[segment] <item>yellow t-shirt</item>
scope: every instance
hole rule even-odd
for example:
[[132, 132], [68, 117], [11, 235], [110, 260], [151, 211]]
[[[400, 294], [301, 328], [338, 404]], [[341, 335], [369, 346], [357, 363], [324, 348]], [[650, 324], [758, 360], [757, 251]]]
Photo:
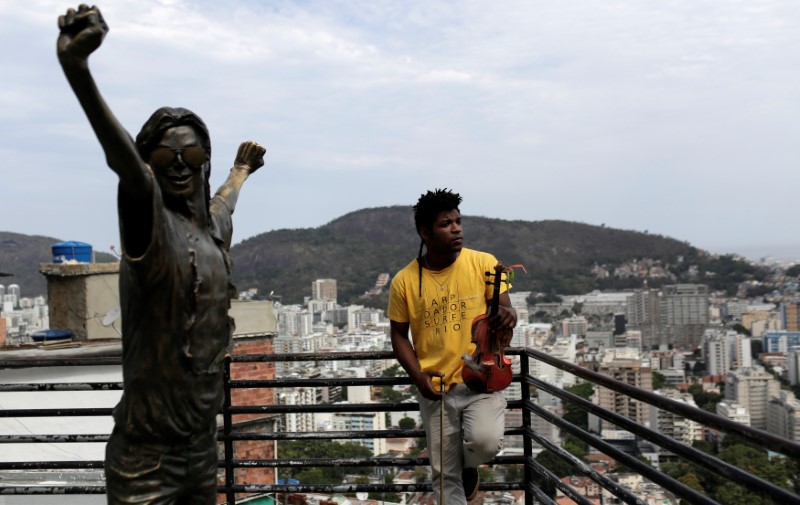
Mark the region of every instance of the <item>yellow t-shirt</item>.
[[[487, 312], [487, 301], [492, 299], [494, 268], [497, 263], [494, 255], [464, 248], [454, 263], [442, 271], [434, 272], [422, 268], [422, 291], [420, 295], [419, 267], [416, 259], [398, 272], [392, 281], [387, 314], [390, 320], [402, 323], [409, 323], [415, 352], [422, 371], [438, 371], [444, 373], [445, 385], [448, 390], [455, 383], [463, 382], [461, 372], [463, 364], [462, 355], [476, 351], [471, 341], [471, 327], [474, 318]], [[439, 390], [439, 379], [434, 377], [433, 386]], [[506, 291], [507, 287], [504, 281], [501, 285], [501, 293]]]

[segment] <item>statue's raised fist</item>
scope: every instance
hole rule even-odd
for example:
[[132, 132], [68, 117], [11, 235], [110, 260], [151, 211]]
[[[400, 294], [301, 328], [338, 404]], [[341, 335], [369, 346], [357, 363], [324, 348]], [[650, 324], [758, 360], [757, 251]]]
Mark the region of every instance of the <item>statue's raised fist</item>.
[[101, 45], [102, 41], [109, 29], [99, 9], [95, 6], [90, 7], [82, 3], [77, 10], [70, 8], [65, 15], [59, 16], [58, 23], [60, 33], [57, 43], [57, 50], [59, 58], [63, 61], [70, 58], [85, 59]]

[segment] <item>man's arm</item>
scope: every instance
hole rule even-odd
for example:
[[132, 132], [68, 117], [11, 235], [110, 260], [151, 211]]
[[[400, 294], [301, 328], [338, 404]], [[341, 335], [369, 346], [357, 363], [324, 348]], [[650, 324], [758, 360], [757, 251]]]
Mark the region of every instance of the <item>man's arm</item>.
[[390, 330], [392, 349], [397, 360], [409, 376], [414, 385], [418, 388], [423, 397], [432, 400], [439, 400], [442, 394], [434, 389], [431, 379], [434, 376], [443, 377], [442, 372], [430, 371], [425, 372], [420, 369], [419, 362], [409, 339], [409, 322], [402, 323], [390, 319]]

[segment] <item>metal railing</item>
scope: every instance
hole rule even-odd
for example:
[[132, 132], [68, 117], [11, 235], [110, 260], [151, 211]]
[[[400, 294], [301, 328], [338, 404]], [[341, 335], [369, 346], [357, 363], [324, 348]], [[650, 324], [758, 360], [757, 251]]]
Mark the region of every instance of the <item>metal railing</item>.
[[[725, 433], [731, 433], [800, 462], [800, 444], [629, 385], [530, 348], [509, 350], [508, 355], [519, 357], [522, 373], [515, 375], [514, 381], [520, 384], [521, 398], [508, 401], [508, 409], [521, 409], [523, 422], [518, 426], [506, 427], [505, 436], [522, 436], [523, 454], [497, 457], [489, 463], [496, 466], [524, 465], [524, 476], [517, 482], [482, 482], [480, 490], [502, 492], [523, 490], [526, 505], [556, 502], [542, 488], [546, 482], [580, 505], [592, 503], [534, 457], [534, 448], [540, 447], [552, 452], [574, 469], [574, 473], [587, 476], [622, 502], [641, 505], [643, 500], [625, 487], [535, 431], [532, 426], [533, 415], [538, 416], [657, 485], [671, 495], [693, 504], [711, 505], [717, 502], [591, 433], [551, 413], [536, 403], [534, 390], [544, 391], [617, 426], [638, 438], [644, 439], [683, 460], [703, 467], [721, 477], [780, 503], [800, 503], [800, 497], [791, 491], [596, 405], [591, 402], [533, 376], [529, 372], [532, 358], [574, 375], [597, 386], [607, 388]], [[416, 403], [383, 403], [295, 405], [232, 405], [232, 392], [237, 389], [408, 385], [408, 377], [398, 377], [238, 380], [230, 379], [230, 361], [225, 372], [225, 402], [222, 413], [222, 425], [218, 438], [224, 449], [220, 464], [225, 483], [218, 490], [230, 505], [251, 494], [334, 493], [426, 493], [432, 491], [431, 483], [397, 484], [279, 484], [274, 481], [255, 484], [236, 483], [236, 471], [243, 468], [382, 467], [403, 468], [429, 465], [426, 457], [269, 459], [238, 459], [233, 447], [238, 441], [341, 440], [375, 438], [424, 437], [424, 432], [418, 429], [294, 432], [254, 432], [235, 429], [234, 417], [255, 414], [265, 416], [305, 412], [386, 412], [418, 410]], [[265, 362], [320, 362], [342, 360], [392, 360], [391, 352], [349, 353], [234, 355], [232, 363]], [[104, 494], [103, 482], [94, 484], [70, 483], [26, 485], [4, 483], [0, 478], [0, 495], [59, 494]], [[108, 434], [84, 434], [10, 435], [0, 433], [0, 453], [4, 444], [101, 443], [108, 441]], [[54, 472], [103, 468], [103, 461], [48, 461], [44, 462], [0, 462], [0, 474], [23, 470]], [[110, 416], [111, 408], [41, 408], [37, 409], [0, 409], [0, 418]], [[119, 383], [51, 383], [47, 384], [0, 384], [0, 392], [23, 391], [72, 391], [119, 390]], [[120, 364], [120, 358], [0, 361], [0, 368]]]

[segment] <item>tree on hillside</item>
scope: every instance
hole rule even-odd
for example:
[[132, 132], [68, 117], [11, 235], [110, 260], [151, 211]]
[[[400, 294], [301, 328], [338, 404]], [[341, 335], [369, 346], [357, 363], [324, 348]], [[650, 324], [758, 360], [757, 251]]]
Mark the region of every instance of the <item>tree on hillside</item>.
[[652, 384], [653, 390], [657, 390], [663, 388], [666, 383], [666, 379], [664, 375], [656, 371], [652, 371]]
[[[562, 418], [567, 421], [585, 430], [588, 430], [588, 412], [569, 401], [562, 402], [564, 411]], [[566, 388], [564, 390], [587, 400], [591, 399], [595, 385], [588, 381], [582, 382]]]
[[716, 413], [716, 404], [723, 400], [723, 395], [704, 391], [702, 385], [698, 383], [695, 383], [688, 387], [688, 391], [692, 396], [696, 404], [699, 408], [712, 413]]
[[[372, 451], [367, 447], [349, 442], [345, 443], [315, 440], [288, 440], [278, 442], [278, 457], [288, 459], [333, 458], [368, 458], [372, 456]], [[289, 478], [295, 478], [304, 483], [341, 483], [347, 473], [367, 474], [371, 471], [367, 468], [348, 469], [340, 466], [307, 469], [291, 468], [284, 471], [289, 473]]]
[[742, 334], [747, 336], [751, 336], [751, 332], [745, 327], [740, 323], [736, 323], [730, 328], [740, 334]]
[[401, 418], [398, 423], [400, 429], [409, 430], [415, 429], [417, 425], [413, 418], [406, 417]]

